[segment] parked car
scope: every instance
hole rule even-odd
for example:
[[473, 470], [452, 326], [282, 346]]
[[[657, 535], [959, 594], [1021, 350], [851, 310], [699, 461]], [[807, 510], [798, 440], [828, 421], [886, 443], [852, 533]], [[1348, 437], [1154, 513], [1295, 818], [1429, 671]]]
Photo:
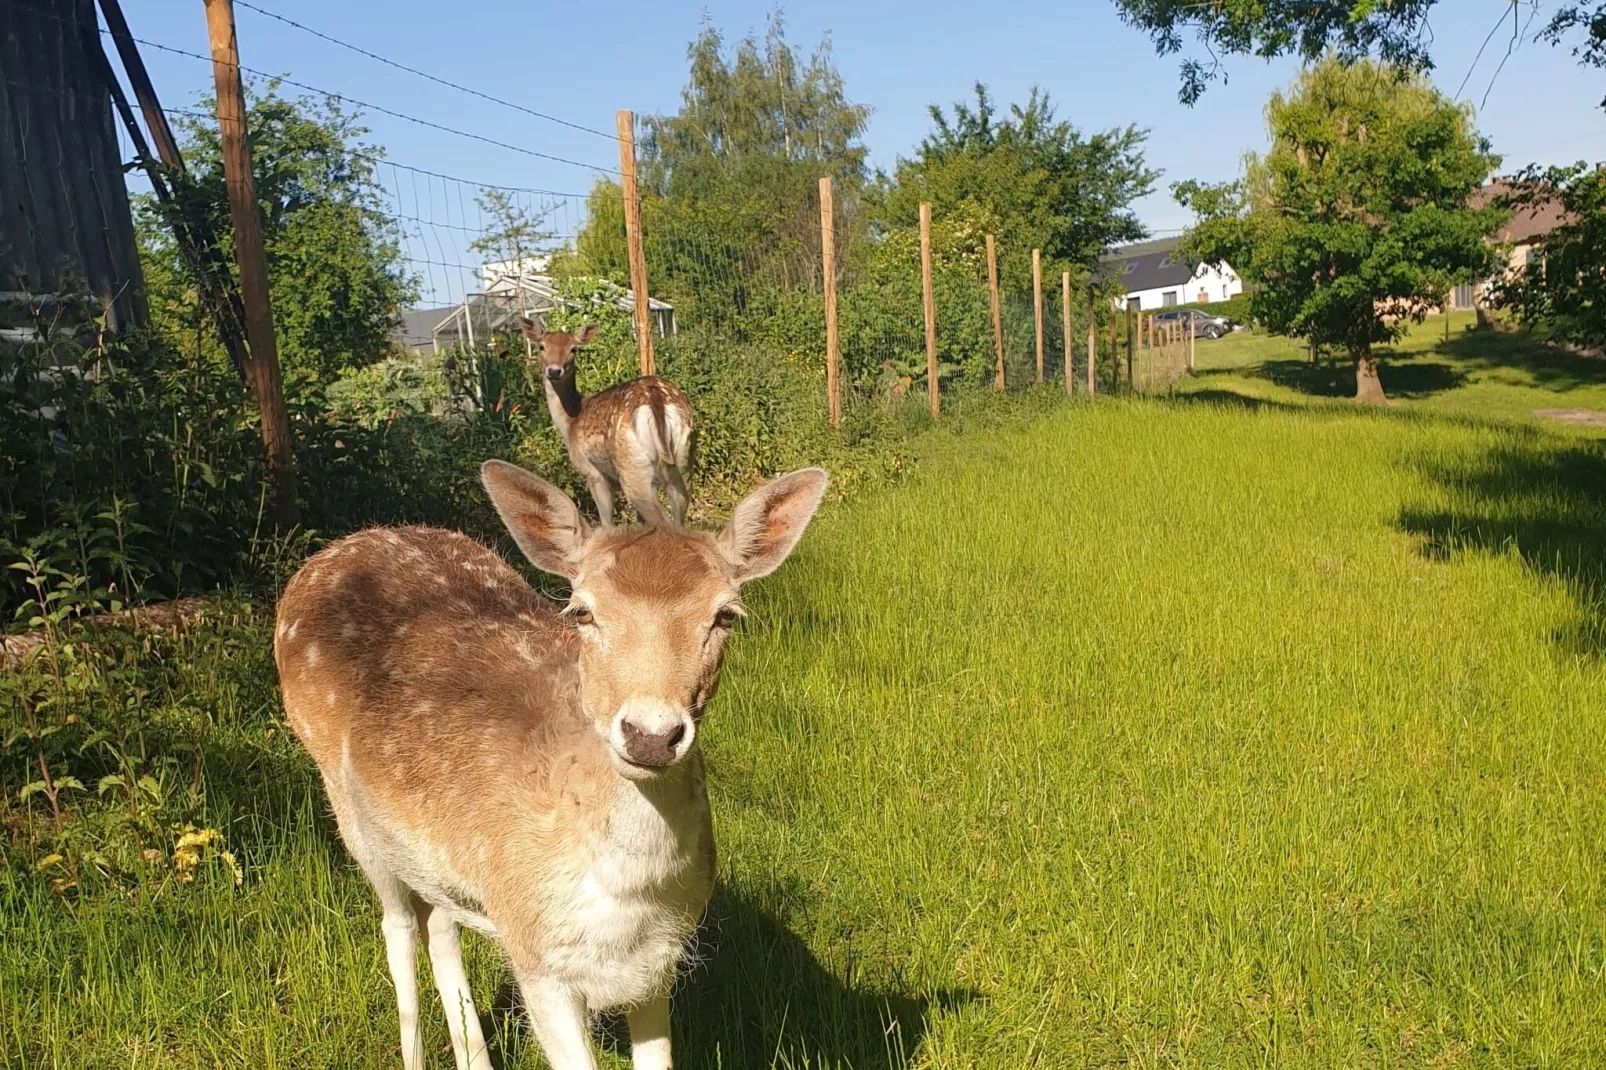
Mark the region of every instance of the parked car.
[[1161, 325], [1176, 323], [1186, 324], [1190, 318], [1193, 324], [1193, 331], [1196, 337], [1218, 339], [1234, 330], [1234, 322], [1225, 316], [1211, 315], [1197, 308], [1190, 308], [1156, 313], [1153, 318], [1154, 322]]

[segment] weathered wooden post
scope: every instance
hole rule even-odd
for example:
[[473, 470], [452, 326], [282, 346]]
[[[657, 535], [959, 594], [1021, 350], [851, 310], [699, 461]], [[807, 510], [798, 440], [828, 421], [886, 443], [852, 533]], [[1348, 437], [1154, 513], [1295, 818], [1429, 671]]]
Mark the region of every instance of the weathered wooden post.
[[1036, 383], [1040, 385], [1044, 382], [1044, 352], [1045, 348], [1043, 316], [1043, 302], [1041, 260], [1041, 249], [1033, 249], [1032, 254], [1033, 287], [1034, 295], [1034, 310]]
[[1096, 394], [1096, 311], [1095, 296], [1091, 277], [1088, 284], [1087, 301], [1087, 391], [1090, 397]]
[[633, 112], [626, 109], [617, 111], [616, 126], [619, 145], [621, 179], [625, 216], [630, 278], [632, 290], [640, 372], [643, 376], [655, 374], [655, 356], [652, 332], [650, 301], [640, 215], [640, 201], [637, 180]]
[[995, 236], [989, 233], [986, 237], [990, 306], [995, 347], [995, 390], [1002, 392], [1006, 389], [1004, 363], [1004, 355], [999, 287], [997, 269]]
[[824, 176], [819, 179], [823, 285], [825, 302], [827, 366], [828, 420], [833, 430], [841, 430], [840, 378], [840, 359], [837, 309], [836, 269], [834, 247], [834, 208], [831, 176]]
[[1074, 376], [1072, 339], [1073, 325], [1073, 316], [1071, 302], [1071, 283], [1069, 271], [1062, 271], [1062, 305], [1065, 391], [1069, 397], [1074, 395]]
[[919, 211], [923, 302], [928, 381], [928, 395], [931, 415], [935, 420], [940, 414], [936, 328], [933, 286], [933, 269], [931, 243], [931, 207], [929, 202], [920, 202]]
[[252, 170], [232, 0], [204, 0], [213, 64], [221, 150], [244, 311], [249, 360], [245, 369], [260, 413], [260, 431], [268, 461], [274, 525], [283, 533], [299, 523], [291, 435], [284, 403], [258, 204]]

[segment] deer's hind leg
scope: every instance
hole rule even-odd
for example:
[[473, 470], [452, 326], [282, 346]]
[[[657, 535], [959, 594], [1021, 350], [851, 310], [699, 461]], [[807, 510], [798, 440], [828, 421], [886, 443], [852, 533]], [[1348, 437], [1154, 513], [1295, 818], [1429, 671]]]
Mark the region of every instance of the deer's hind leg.
[[640, 516], [644, 524], [661, 527], [665, 522], [653, 479], [653, 468], [651, 464], [633, 463], [625, 466], [620, 472], [621, 487], [627, 499]]
[[459, 926], [445, 909], [426, 905], [429, 956], [436, 986], [445, 1009], [457, 1070], [490, 1070], [490, 1060], [478, 1015], [463, 966]]
[[680, 468], [673, 464], [663, 466], [663, 474], [666, 492], [673, 517], [677, 526], [683, 525], [689, 501], [689, 491]]
[[339, 830], [348, 850], [367, 876], [380, 901], [382, 912], [381, 930], [385, 941], [387, 964], [396, 993], [403, 1066], [405, 1070], [424, 1070], [424, 1049], [419, 1024], [419, 1002], [417, 968], [418, 904], [411, 890], [392, 871], [384, 861], [383, 854], [366, 834], [357, 810], [326, 779]]

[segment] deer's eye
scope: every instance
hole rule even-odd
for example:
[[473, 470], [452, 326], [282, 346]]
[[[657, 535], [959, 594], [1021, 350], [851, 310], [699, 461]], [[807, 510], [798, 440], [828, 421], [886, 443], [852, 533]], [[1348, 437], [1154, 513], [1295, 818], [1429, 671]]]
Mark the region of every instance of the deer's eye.
[[730, 629], [741, 614], [736, 607], [727, 605], [718, 611], [714, 619], [714, 627], [718, 629]]
[[565, 614], [571, 622], [578, 626], [589, 626], [595, 623], [594, 612], [589, 608], [582, 605], [576, 605], [567, 610]]

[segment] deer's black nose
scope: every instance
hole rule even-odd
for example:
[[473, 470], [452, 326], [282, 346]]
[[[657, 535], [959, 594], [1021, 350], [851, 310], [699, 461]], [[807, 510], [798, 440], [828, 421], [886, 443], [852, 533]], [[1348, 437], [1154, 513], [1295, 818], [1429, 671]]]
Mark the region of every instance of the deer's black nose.
[[662, 767], [674, 763], [678, 757], [677, 750], [686, 735], [685, 723], [677, 724], [666, 732], [656, 734], [642, 730], [627, 719], [622, 721], [620, 728], [625, 746], [626, 756], [631, 762], [641, 766]]
[[555, 382], [561, 379], [564, 374], [564, 369], [560, 366], [548, 366], [545, 371], [547, 379]]

